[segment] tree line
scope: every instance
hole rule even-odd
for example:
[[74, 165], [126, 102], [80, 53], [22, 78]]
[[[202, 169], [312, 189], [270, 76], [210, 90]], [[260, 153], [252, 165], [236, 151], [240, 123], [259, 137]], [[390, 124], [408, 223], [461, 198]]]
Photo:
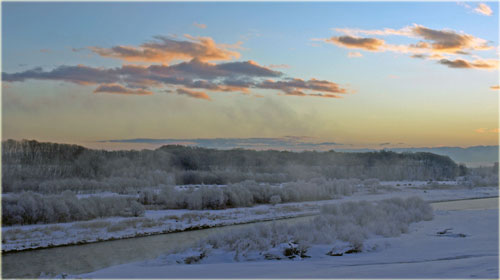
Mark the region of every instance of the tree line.
[[423, 152], [415, 153], [399, 153], [387, 151], [360, 153], [349, 153], [332, 151], [320, 152], [312, 151], [296, 152], [271, 150], [261, 151], [240, 149], [222, 150], [174, 145], [167, 145], [154, 150], [107, 151], [90, 149], [76, 145], [49, 143], [43, 143], [33, 140], [7, 140], [2, 142], [2, 172], [4, 192], [30, 190], [42, 192], [57, 192], [63, 186], [61, 182], [83, 189], [100, 189], [140, 188], [150, 186], [182, 184], [227, 184], [250, 180], [261, 182], [278, 183], [322, 177], [326, 179], [375, 178], [382, 180], [433, 180], [452, 179], [467, 172], [467, 168], [458, 165], [448, 157]]

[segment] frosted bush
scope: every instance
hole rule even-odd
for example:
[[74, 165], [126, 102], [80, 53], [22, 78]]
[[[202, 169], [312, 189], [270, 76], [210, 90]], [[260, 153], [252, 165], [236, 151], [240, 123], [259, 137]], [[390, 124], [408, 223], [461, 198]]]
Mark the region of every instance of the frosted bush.
[[373, 202], [347, 202], [337, 205], [327, 205], [322, 207], [320, 215], [310, 220], [293, 224], [288, 224], [284, 222], [275, 222], [271, 224], [259, 225], [249, 229], [234, 230], [223, 234], [214, 234], [199, 243], [200, 248], [219, 249], [232, 252], [235, 260], [240, 260], [242, 256], [250, 255], [254, 252], [265, 252], [281, 246], [290, 250], [290, 246], [300, 248], [304, 254], [310, 245], [324, 245], [337, 243], [348, 244], [355, 250], [362, 250], [364, 241], [368, 238], [377, 235], [387, 237], [397, 236], [408, 231], [409, 225], [414, 222], [433, 219], [433, 211], [429, 204], [417, 197], [411, 197], [406, 199], [394, 198]]
[[269, 202], [273, 205], [280, 203], [281, 203], [281, 197], [279, 195], [275, 195], [271, 197]]
[[245, 181], [240, 183], [232, 184], [223, 187], [201, 186], [198, 188], [189, 188], [186, 190], [179, 190], [172, 186], [162, 187], [158, 193], [151, 190], [144, 190], [139, 192], [139, 201], [145, 205], [158, 205], [165, 209], [189, 209], [193, 210], [210, 209], [224, 209], [230, 207], [245, 207], [252, 206], [256, 204], [274, 204], [284, 202], [294, 202], [324, 200], [338, 198], [345, 196], [351, 195], [356, 191], [357, 185], [359, 180], [345, 179], [339, 179], [327, 180], [323, 178], [316, 178], [309, 181], [302, 181], [283, 183], [280, 187], [267, 184], [258, 184], [254, 181]]
[[25, 224], [50, 223], [89, 220], [97, 218], [116, 216], [122, 216], [126, 217], [143, 215], [144, 211], [144, 207], [132, 198], [122, 197], [99, 197], [95, 196], [79, 199], [72, 191], [66, 191], [59, 195], [42, 195], [31, 192], [26, 192], [2, 198], [2, 225]]
[[482, 175], [484, 176], [477, 175], [473, 175], [467, 176], [466, 175], [464, 184], [468, 187], [471, 188], [478, 187], [497, 186], [498, 188], [499, 184], [499, 178], [497, 174], [489, 174], [487, 175]]

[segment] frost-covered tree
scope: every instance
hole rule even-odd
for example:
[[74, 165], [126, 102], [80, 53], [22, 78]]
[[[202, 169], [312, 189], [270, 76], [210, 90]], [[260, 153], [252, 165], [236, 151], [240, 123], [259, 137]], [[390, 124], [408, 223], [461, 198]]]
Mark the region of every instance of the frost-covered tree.
[[364, 153], [320, 152], [258, 151], [240, 149], [228, 150], [220, 150], [178, 146], [164, 146], [153, 151], [148, 150], [136, 151], [114, 151], [92, 150], [80, 146], [50, 143], [43, 143], [25, 140], [21, 141], [8, 140], [2, 142], [2, 186], [4, 191], [32, 191], [48, 193], [60, 193], [61, 187], [74, 190], [97, 191], [107, 190], [121, 192], [126, 190], [177, 184], [228, 184], [251, 180], [258, 182], [279, 183], [294, 181], [307, 181], [317, 177], [323, 177], [327, 179], [374, 178], [381, 180], [430, 180], [451, 179], [467, 172], [464, 166], [460, 167], [448, 157], [427, 153], [398, 153], [385, 151]]
[[282, 202], [280, 201], [282, 201], [280, 196], [278, 195], [273, 195], [270, 199], [270, 201], [269, 201], [272, 205], [276, 205], [277, 204]]

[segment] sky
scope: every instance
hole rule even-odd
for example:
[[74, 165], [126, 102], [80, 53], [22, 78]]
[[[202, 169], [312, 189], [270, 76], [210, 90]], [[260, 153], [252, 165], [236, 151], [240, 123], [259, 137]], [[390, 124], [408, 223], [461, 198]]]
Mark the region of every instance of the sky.
[[312, 147], [345, 148], [469, 146], [498, 144], [499, 83], [498, 62], [499, 51], [498, 2], [356, 2], [276, 3], [255, 2], [217, 3], [169, 2], [51, 3], [24, 3], [2, 2], [2, 139], [32, 139], [105, 148], [148, 146], [152, 139], [186, 142], [190, 139], [247, 139], [256, 145], [276, 139]]

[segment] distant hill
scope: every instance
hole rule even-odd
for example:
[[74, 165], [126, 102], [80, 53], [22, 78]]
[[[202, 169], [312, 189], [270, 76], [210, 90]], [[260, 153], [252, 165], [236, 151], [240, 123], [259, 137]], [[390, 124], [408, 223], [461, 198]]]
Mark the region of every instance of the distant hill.
[[455, 162], [464, 163], [471, 166], [482, 165], [493, 165], [494, 163], [499, 161], [499, 146], [473, 146], [465, 148], [455, 147], [449, 147], [427, 148], [399, 149], [393, 149], [393, 151], [400, 152], [400, 151], [419, 152], [428, 152], [436, 154], [448, 156], [454, 160]]
[[275, 138], [222, 138], [200, 139], [150, 139], [146, 138], [126, 139], [104, 140], [98, 142], [102, 143], [123, 144], [148, 144], [150, 149], [158, 148], [163, 145], [176, 145], [193, 146], [216, 149], [233, 149], [237, 148], [257, 150], [305, 151], [325, 151], [334, 150], [338, 152], [353, 152], [357, 153], [376, 152], [381, 150], [392, 151], [400, 153], [405, 152], [427, 152], [441, 155], [448, 156], [456, 162], [465, 164], [470, 167], [487, 166], [493, 166], [498, 160], [499, 146], [473, 146], [464, 148], [460, 147], [429, 147], [391, 148], [389, 143], [382, 143], [388, 145], [377, 149], [372, 148], [358, 149], [348, 148], [350, 144], [333, 142], [310, 142], [312, 139], [305, 137], [298, 137], [286, 136]]
[[[387, 148], [386, 150], [400, 153], [407, 152], [426, 152], [450, 157], [453, 160], [458, 163], [463, 163], [470, 167], [487, 166], [492, 166], [494, 163], [499, 161], [499, 146], [474, 146], [465, 148], [457, 147], [434, 147], [412, 148]], [[337, 151], [352, 152], [366, 152], [375, 151], [377, 150], [365, 149], [355, 149], [349, 150], [339, 150]]]

